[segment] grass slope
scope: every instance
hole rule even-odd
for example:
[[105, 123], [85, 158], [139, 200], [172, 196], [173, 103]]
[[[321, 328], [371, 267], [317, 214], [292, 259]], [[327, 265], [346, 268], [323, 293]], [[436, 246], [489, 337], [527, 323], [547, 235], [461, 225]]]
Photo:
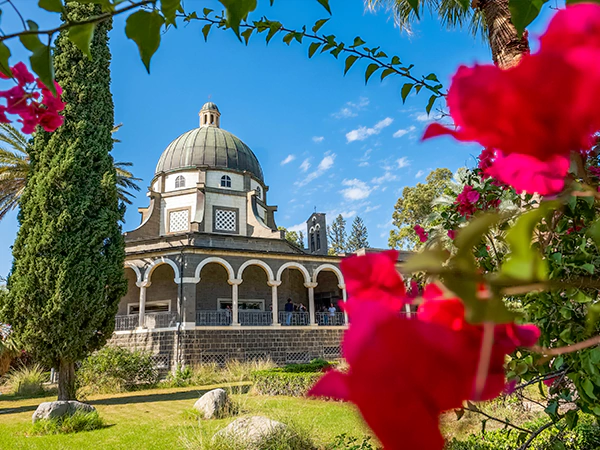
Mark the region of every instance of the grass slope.
[[[196, 388], [159, 389], [117, 394], [92, 396], [87, 400], [96, 407], [107, 427], [99, 430], [66, 435], [36, 436], [32, 434], [31, 414], [42, 401], [54, 401], [56, 397], [29, 399], [19, 399], [0, 395], [0, 450], [33, 449], [55, 450], [72, 449], [104, 449], [150, 450], [186, 448], [186, 442], [194, 441], [200, 434], [211, 435], [228, 424], [233, 418], [203, 422], [201, 431], [189, 412], [199, 395], [217, 386], [208, 386]], [[358, 413], [351, 405], [334, 402], [287, 397], [271, 397], [235, 394], [233, 398], [239, 404], [242, 414], [262, 415], [284, 422], [291, 422], [308, 431], [317, 443], [323, 444], [332, 442], [335, 436], [344, 433], [358, 437], [369, 434]]]

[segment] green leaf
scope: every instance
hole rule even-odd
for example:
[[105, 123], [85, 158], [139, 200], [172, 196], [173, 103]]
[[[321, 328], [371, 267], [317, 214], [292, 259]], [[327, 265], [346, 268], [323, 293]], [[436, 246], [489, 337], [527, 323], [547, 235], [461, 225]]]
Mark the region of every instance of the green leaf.
[[[253, 28], [249, 28], [240, 34], [243, 36], [246, 45], [248, 45], [249, 40], [254, 30]], [[203, 30], [204, 32], [204, 29]]]
[[419, 15], [419, 0], [407, 0], [408, 3], [414, 12], [418, 20], [420, 18]]
[[587, 232], [588, 236], [592, 238], [595, 242], [596, 246], [600, 248], [600, 219], [598, 219], [589, 227]]
[[406, 83], [402, 86], [401, 91], [401, 97], [404, 104], [407, 98], [414, 85], [413, 83]]
[[552, 210], [558, 205], [554, 202], [544, 202], [536, 209], [525, 213], [521, 215], [507, 233], [506, 240], [510, 247], [511, 253], [501, 268], [501, 274], [509, 278], [520, 280], [529, 281], [546, 280], [548, 276], [548, 270], [547, 263], [542, 257], [537, 249], [533, 249], [531, 245], [532, 241], [533, 233], [538, 223]]
[[431, 111], [435, 102], [438, 97], [435, 94], [430, 96], [428, 103], [426, 106], [426, 110], [427, 114], [430, 114]]
[[280, 22], [274, 21], [269, 26], [269, 31], [266, 38], [267, 45], [270, 41], [280, 29], [281, 29], [282, 25]]
[[333, 56], [337, 59], [339, 55], [344, 48], [344, 43], [340, 43], [337, 47], [330, 52]]
[[203, 15], [206, 16], [207, 16], [215, 10], [208, 8], [203, 8]]
[[319, 48], [321, 45], [322, 44], [318, 42], [314, 42], [310, 44], [308, 54], [309, 58], [313, 58], [312, 57]]
[[401, 61], [398, 56], [393, 56], [391, 61], [391, 65], [400, 65], [401, 63]]
[[391, 68], [388, 68], [384, 70], [381, 75], [381, 80], [383, 80], [388, 76], [396, 72], [395, 70]]
[[582, 384], [583, 389], [588, 396], [593, 399], [596, 400], [598, 399], [594, 393], [594, 385], [590, 379], [586, 379]]
[[92, 57], [90, 47], [93, 37], [95, 26], [92, 22], [91, 24], [76, 25], [69, 28], [68, 33], [69, 38], [91, 61]]
[[587, 271], [591, 274], [593, 275], [595, 270], [595, 268], [593, 264], [588, 263], [581, 265], [581, 268]]
[[449, 255], [447, 251], [439, 249], [433, 249], [431, 250], [425, 250], [411, 255], [406, 261], [403, 268], [407, 273], [410, 273], [426, 271], [438, 271], [442, 269]]
[[[19, 38], [23, 46], [30, 51], [33, 52], [45, 46], [40, 40], [39, 35], [23, 35], [18, 37]], [[35, 22], [29, 20], [27, 22], [29, 30], [37, 31], [39, 28]]]
[[257, 5], [257, 0], [218, 0], [225, 7], [227, 15], [227, 24], [234, 32], [238, 37], [241, 40], [240, 30], [239, 29], [241, 21], [247, 18], [248, 14], [256, 9]]
[[288, 33], [283, 37], [283, 42], [287, 44], [287, 45], [291, 45], [290, 44], [294, 37], [294, 33], [293, 31]]
[[354, 55], [350, 55], [346, 58], [345, 65], [344, 75], [349, 71], [352, 66], [356, 61], [358, 58], [358, 56]]
[[369, 79], [380, 67], [378, 64], [372, 63], [367, 68], [365, 74], [365, 84], [367, 84]]
[[548, 0], [509, 0], [509, 6], [511, 14], [511, 19], [520, 36], [521, 36], [526, 27], [539, 15], [542, 7]]
[[39, 0], [38, 2], [38, 6], [43, 9], [50, 12], [54, 12], [61, 13], [64, 11], [64, 7], [61, 1], [62, 0]]
[[138, 10], [127, 18], [125, 30], [126, 36], [137, 44], [141, 58], [149, 74], [150, 71], [150, 62], [152, 57], [157, 50], [160, 44], [161, 38], [160, 32], [161, 28], [164, 23], [164, 18], [155, 10], [151, 12], [143, 10]]
[[[207, 42], [208, 36], [211, 30], [213, 24], [212, 23], [208, 23], [202, 27], [202, 33], [206, 42]], [[252, 29], [249, 30], [252, 31]], [[247, 44], [247, 39], [246, 42]]]
[[312, 28], [313, 33], [317, 33], [324, 24], [330, 20], [329, 18], [325, 19], [322, 19], [318, 20]]
[[327, 11], [330, 15], [331, 14], [331, 10], [329, 4], [329, 0], [317, 0]]
[[425, 80], [436, 81], [434, 82], [439, 82], [438, 78], [437, 77], [434, 73], [431, 73], [425, 77]]
[[465, 11], [468, 11], [471, 5], [471, 0], [458, 0], [459, 3]]
[[581, 291], [579, 291], [573, 296], [573, 300], [578, 303], [589, 303], [593, 301], [593, 299]]
[[352, 46], [349, 47], [351, 48], [355, 48], [362, 45], [366, 43], [364, 40], [362, 40], [358, 35], [356, 38], [355, 36], [354, 42]]
[[172, 25], [176, 27], [176, 14], [177, 10], [181, 7], [181, 0], [162, 0], [160, 5], [162, 13], [165, 19], [167, 25]]
[[5, 42], [0, 42], [0, 72], [7, 76], [12, 77], [12, 73], [10, 69], [9, 63], [9, 59], [11, 55], [10, 49], [3, 43]]
[[42, 46], [35, 50], [30, 57], [30, 62], [32, 70], [36, 73], [42, 82], [54, 93], [56, 92], [54, 84], [54, 68], [52, 63], [51, 46]]

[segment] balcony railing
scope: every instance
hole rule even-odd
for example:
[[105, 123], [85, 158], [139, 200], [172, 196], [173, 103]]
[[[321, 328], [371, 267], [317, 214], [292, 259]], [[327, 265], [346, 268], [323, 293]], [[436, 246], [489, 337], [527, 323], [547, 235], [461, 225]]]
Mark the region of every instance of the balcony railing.
[[115, 318], [115, 331], [121, 331], [132, 330], [138, 327], [139, 321], [139, 316], [136, 314], [129, 315], [117, 315]]
[[150, 313], [145, 315], [145, 326], [150, 329], [159, 328], [171, 328], [176, 326], [177, 322], [177, 314], [172, 312], [162, 312], [160, 313]]
[[239, 321], [242, 326], [267, 326], [272, 325], [272, 318], [273, 314], [269, 311], [241, 311], [241, 309], [238, 313], [238, 317]]
[[232, 315], [231, 311], [225, 310], [206, 310], [202, 311], [196, 311], [196, 325], [201, 326], [226, 326], [231, 325], [232, 321]]
[[309, 326], [310, 322], [309, 312], [288, 312], [282, 311], [284, 312], [279, 312], [279, 323], [284, 326]]
[[327, 312], [317, 312], [315, 315], [316, 324], [324, 326], [341, 326], [345, 325], [345, 316], [343, 312], [337, 312], [333, 313]]

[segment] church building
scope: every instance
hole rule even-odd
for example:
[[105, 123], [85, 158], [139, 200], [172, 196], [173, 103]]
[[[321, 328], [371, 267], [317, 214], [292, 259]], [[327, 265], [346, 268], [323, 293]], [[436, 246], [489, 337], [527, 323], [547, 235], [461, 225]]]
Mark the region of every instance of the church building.
[[141, 226], [125, 234], [128, 292], [120, 302], [112, 344], [151, 352], [160, 368], [169, 369], [181, 365], [209, 362], [222, 364], [231, 359], [270, 358], [279, 363], [306, 361], [317, 357], [336, 358], [340, 353], [340, 338], [348, 320], [337, 304], [346, 298], [345, 282], [339, 268], [340, 256], [328, 256], [326, 214], [314, 213], [307, 220], [307, 248], [299, 248], [285, 239], [284, 232], [277, 229], [275, 218], [277, 207], [269, 204], [269, 189], [257, 157], [243, 141], [221, 127], [221, 113], [214, 103], [208, 102], [200, 110], [199, 127], [186, 132], [171, 142], [160, 156], [148, 193], [149, 207], [140, 208]]

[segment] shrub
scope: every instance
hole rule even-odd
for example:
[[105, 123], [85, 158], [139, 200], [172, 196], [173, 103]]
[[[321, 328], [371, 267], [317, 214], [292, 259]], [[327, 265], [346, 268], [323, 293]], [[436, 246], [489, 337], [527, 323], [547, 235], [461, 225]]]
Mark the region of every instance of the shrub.
[[286, 372], [282, 367], [270, 370], [256, 371], [252, 373], [253, 388], [255, 392], [261, 395], [276, 395], [303, 396], [317, 381], [323, 374], [319, 372]]
[[45, 391], [43, 384], [44, 382], [48, 381], [48, 375], [38, 363], [32, 366], [22, 366], [9, 372], [6, 378], [6, 383], [9, 387], [9, 391], [14, 395], [26, 397], [33, 397], [43, 395]]
[[223, 368], [214, 363], [204, 364], [192, 367], [188, 366], [182, 369], [178, 368], [174, 374], [170, 374], [164, 384], [169, 387], [198, 386], [202, 386], [227, 383], [231, 383], [251, 381], [251, 375], [254, 371], [267, 370], [275, 367], [275, 364], [269, 359], [246, 362], [241, 362], [237, 360], [228, 361]]
[[329, 362], [322, 359], [313, 359], [310, 363], [304, 364], [288, 364], [282, 369], [286, 372], [322, 372], [327, 369], [332, 367], [334, 365]]
[[84, 394], [107, 392], [120, 392], [155, 385], [158, 381], [159, 374], [154, 368], [150, 355], [139, 351], [131, 351], [124, 348], [107, 346], [85, 359], [77, 372], [77, 384]]
[[89, 413], [77, 412], [72, 415], [66, 415], [60, 418], [54, 419], [43, 419], [34, 423], [32, 433], [37, 435], [58, 434], [74, 433], [84, 431], [90, 431], [102, 428], [105, 426], [97, 411], [94, 411]]
[[380, 450], [375, 444], [371, 442], [371, 437], [368, 436], [361, 439], [353, 436], [349, 436], [344, 432], [343, 434], [336, 436], [333, 444], [326, 446], [327, 450]]

